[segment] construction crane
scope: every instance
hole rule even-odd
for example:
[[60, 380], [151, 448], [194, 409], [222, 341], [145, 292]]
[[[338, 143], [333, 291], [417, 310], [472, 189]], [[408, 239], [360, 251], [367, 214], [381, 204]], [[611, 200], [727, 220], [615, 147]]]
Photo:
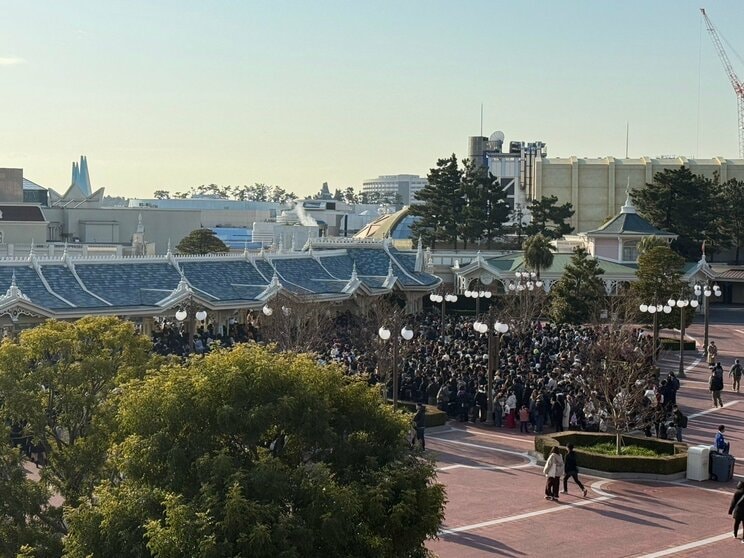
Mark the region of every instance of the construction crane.
[[737, 98], [738, 122], [739, 157], [744, 159], [744, 84], [740, 81], [733, 68], [716, 29], [707, 15], [704, 8], [700, 8], [707, 30], [710, 35], [720, 59], [728, 76], [730, 82]]

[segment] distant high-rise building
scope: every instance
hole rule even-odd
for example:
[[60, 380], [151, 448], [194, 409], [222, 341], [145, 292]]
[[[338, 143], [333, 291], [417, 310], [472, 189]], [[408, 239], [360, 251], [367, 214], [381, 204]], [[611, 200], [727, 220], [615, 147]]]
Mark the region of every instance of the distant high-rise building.
[[534, 191], [534, 176], [535, 162], [547, 156], [545, 142], [529, 142], [513, 141], [509, 142], [507, 151], [504, 147], [504, 132], [496, 131], [489, 137], [474, 136], [469, 138], [468, 147], [468, 158], [478, 166], [486, 167], [493, 176], [499, 178], [502, 187], [507, 193], [507, 201], [512, 209], [526, 208], [531, 198], [530, 193]]
[[377, 178], [364, 181], [361, 190], [370, 202], [383, 201], [400, 205], [409, 205], [417, 202], [415, 198], [415, 194], [427, 185], [427, 180], [417, 175], [407, 174], [400, 174], [396, 175], [382, 175]]

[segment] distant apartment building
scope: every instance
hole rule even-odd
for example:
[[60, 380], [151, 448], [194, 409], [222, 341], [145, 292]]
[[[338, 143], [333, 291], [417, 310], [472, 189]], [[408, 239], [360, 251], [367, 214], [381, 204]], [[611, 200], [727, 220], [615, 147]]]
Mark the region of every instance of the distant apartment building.
[[417, 175], [405, 174], [399, 174], [397, 175], [382, 175], [377, 178], [364, 181], [362, 187], [361, 192], [370, 201], [386, 201], [390, 203], [395, 203], [399, 205], [409, 205], [417, 202], [415, 198], [416, 193], [427, 185], [427, 180]]

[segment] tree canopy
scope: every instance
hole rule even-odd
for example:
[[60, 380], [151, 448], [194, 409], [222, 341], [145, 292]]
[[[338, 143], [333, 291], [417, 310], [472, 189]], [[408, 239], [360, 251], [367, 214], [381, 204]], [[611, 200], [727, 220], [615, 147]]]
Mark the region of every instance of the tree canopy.
[[540, 271], [549, 268], [553, 263], [555, 247], [551, 244], [551, 240], [539, 233], [526, 239], [523, 246], [524, 254], [524, 260], [527, 267], [535, 272], [539, 278]]
[[524, 228], [524, 232], [528, 235], [540, 234], [549, 239], [558, 239], [573, 231], [573, 227], [566, 221], [572, 217], [575, 213], [570, 202], [558, 206], [558, 197], [554, 195], [548, 197], [543, 197], [539, 200], [535, 199], [528, 206], [528, 210], [531, 216], [531, 223]]
[[195, 229], [180, 241], [176, 248], [179, 253], [186, 254], [199, 254], [222, 253], [230, 251], [221, 239], [220, 240], [212, 230], [207, 228]]
[[671, 244], [685, 259], [699, 260], [704, 240], [710, 252], [730, 246], [731, 242], [725, 231], [725, 205], [719, 181], [693, 174], [687, 166], [672, 170], [668, 169], [655, 174], [653, 183], [631, 193], [634, 203], [640, 214], [656, 227], [677, 234], [678, 238]]
[[409, 451], [404, 437], [410, 421], [381, 402], [379, 394], [364, 383], [344, 377], [339, 370], [319, 367], [310, 356], [274, 352], [254, 345], [214, 353], [186, 364], [171, 364], [124, 389], [117, 417], [117, 442], [109, 451], [113, 475], [99, 484], [94, 496], [68, 514], [67, 555], [74, 558], [90, 556], [144, 557], [211, 556], [326, 556], [389, 557], [425, 555], [424, 540], [436, 534], [443, 517], [444, 489], [433, 482], [434, 470], [432, 462]]
[[600, 267], [597, 259], [590, 256], [584, 247], [576, 247], [570, 262], [565, 268], [563, 274], [560, 279], [553, 287], [550, 294], [551, 301], [550, 312], [551, 318], [557, 323], [569, 323], [577, 325], [596, 320], [604, 306], [603, 302], [607, 295], [601, 276], [604, 272]]
[[152, 196], [157, 199], [182, 199], [204, 197], [223, 199], [233, 199], [243, 201], [250, 201], [284, 203], [297, 199], [297, 195], [279, 186], [270, 186], [263, 183], [255, 183], [251, 185], [222, 186], [215, 184], [205, 184], [193, 187], [186, 191], [172, 193], [165, 189], [157, 189]]
[[489, 247], [493, 239], [504, 232], [504, 226], [509, 217], [510, 209], [506, 202], [507, 196], [499, 181], [485, 169], [468, 160], [460, 167], [456, 155], [452, 154], [449, 158], [437, 160], [437, 167], [431, 169], [427, 177], [428, 184], [416, 194], [417, 200], [423, 203], [410, 205], [409, 213], [419, 218], [412, 228], [415, 236], [420, 236], [425, 243], [431, 245], [437, 242], [452, 244], [455, 248], [461, 239], [465, 246], [473, 242], [485, 242]]

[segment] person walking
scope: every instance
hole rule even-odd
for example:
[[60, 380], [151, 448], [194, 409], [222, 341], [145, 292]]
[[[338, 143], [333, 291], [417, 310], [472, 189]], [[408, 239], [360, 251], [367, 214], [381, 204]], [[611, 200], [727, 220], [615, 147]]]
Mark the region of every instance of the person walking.
[[707, 356], [708, 364], [710, 365], [715, 364], [718, 352], [718, 349], [714, 341], [711, 341], [708, 347]]
[[721, 396], [721, 392], [723, 389], [723, 379], [712, 370], [709, 380], [709, 390], [711, 391], [714, 407], [723, 407]]
[[415, 430], [415, 441], [419, 442], [422, 450], [425, 450], [425, 434], [426, 412], [425, 406], [422, 404], [417, 404], [417, 410], [413, 418], [413, 422]]
[[559, 497], [560, 478], [564, 473], [564, 462], [557, 446], [554, 446], [544, 466], [543, 471], [546, 477], [545, 499], [549, 500], [558, 501]]
[[524, 432], [529, 434], [529, 422], [530, 416], [529, 411], [526, 405], [522, 405], [521, 409], [519, 411], [520, 429], [520, 433]]
[[675, 437], [678, 442], [683, 442], [682, 433], [683, 429], [687, 427], [688, 419], [681, 411], [677, 405], [672, 406], [672, 422], [675, 429]]
[[569, 478], [573, 478], [574, 481], [583, 492], [583, 496], [587, 497], [587, 490], [578, 478], [578, 467], [576, 461], [576, 455], [573, 444], [567, 444], [568, 451], [565, 457], [565, 462], [563, 482], [563, 495], [568, 493], [567, 487]]
[[[737, 485], [737, 489], [733, 495], [729, 509], [728, 514], [733, 516], [734, 522], [733, 530], [734, 538], [738, 538], [738, 531], [740, 525], [744, 519], [744, 481], [739, 481]], [[742, 543], [744, 543], [744, 536], [742, 539]]]
[[730, 370], [729, 375], [733, 380], [732, 385], [732, 390], [734, 390], [738, 393], [740, 393], [740, 382], [744, 369], [743, 369], [739, 359], [736, 359]]

